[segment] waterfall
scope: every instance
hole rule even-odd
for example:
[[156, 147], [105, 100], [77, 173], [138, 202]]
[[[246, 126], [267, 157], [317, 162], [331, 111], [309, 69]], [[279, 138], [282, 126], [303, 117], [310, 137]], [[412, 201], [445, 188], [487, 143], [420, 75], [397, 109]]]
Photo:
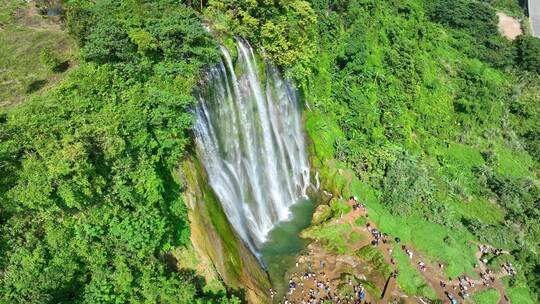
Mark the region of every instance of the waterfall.
[[288, 220], [290, 213], [290, 206], [306, 195], [310, 174], [301, 122], [301, 108], [295, 91], [291, 85], [281, 77], [278, 70], [269, 63], [264, 63], [264, 81], [259, 78], [260, 69], [253, 50], [247, 42], [239, 39], [236, 44], [238, 56], [234, 64], [227, 48], [221, 47], [222, 61], [210, 69], [204, 84], [198, 94], [199, 103], [196, 109], [195, 135], [198, 152], [208, 175], [209, 184], [217, 195], [230, 222], [238, 234], [255, 253], [265, 241], [269, 233], [279, 222]]

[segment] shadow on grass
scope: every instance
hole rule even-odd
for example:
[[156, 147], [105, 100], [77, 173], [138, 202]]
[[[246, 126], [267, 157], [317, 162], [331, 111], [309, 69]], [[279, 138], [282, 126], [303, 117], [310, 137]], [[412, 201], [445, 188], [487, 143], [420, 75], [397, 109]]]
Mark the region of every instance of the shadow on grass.
[[37, 80], [33, 81], [27, 86], [26, 93], [32, 93], [37, 91], [44, 87], [47, 82], [47, 80], [43, 79], [41, 80]]
[[64, 72], [68, 69], [70, 65], [68, 60], [65, 61], [57, 65], [53, 70], [56, 73], [60, 73]]

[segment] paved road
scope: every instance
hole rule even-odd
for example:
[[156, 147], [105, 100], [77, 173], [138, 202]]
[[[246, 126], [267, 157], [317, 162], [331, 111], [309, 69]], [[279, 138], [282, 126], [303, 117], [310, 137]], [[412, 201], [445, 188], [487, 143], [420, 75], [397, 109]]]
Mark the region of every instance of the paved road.
[[540, 0], [528, 0], [528, 9], [533, 35], [537, 37], [540, 37]]

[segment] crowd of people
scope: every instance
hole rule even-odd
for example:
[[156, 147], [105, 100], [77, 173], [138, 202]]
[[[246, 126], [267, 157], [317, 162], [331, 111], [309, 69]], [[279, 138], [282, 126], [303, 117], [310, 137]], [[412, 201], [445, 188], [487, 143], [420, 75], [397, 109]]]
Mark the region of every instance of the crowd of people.
[[353, 197], [350, 197], [348, 202], [352, 207], [354, 211], [359, 210], [365, 209], [365, 205], [359, 202], [357, 197], [355, 196], [351, 196]]
[[[337, 278], [328, 278], [324, 271], [325, 265], [324, 260], [319, 260], [319, 272], [312, 272], [311, 262], [307, 263], [308, 272], [296, 273], [289, 280], [287, 292], [280, 303], [291, 304], [317, 304], [322, 303], [345, 304], [370, 304], [366, 300], [366, 292], [364, 286], [354, 284], [350, 279], [347, 283]], [[453, 304], [458, 302], [454, 295], [457, 293], [463, 300], [468, 299], [476, 285], [481, 284], [479, 280], [473, 280], [464, 274], [454, 280], [440, 280], [440, 286], [449, 300]], [[371, 245], [378, 246], [384, 244], [382, 250], [386, 249], [391, 264], [395, 266], [392, 246], [385, 246], [391, 243], [387, 234], [380, 231], [367, 222], [364, 229], [372, 236]], [[480, 257], [480, 262], [487, 265], [488, 261], [486, 255], [491, 254], [498, 256], [504, 253], [502, 249], [493, 248], [486, 245], [479, 245]], [[491, 269], [482, 267], [479, 272], [483, 287], [489, 287], [497, 278]], [[365, 211], [364, 217], [368, 217], [365, 205], [359, 202], [355, 196], [349, 198], [348, 202], [355, 212]], [[502, 269], [512, 276], [517, 273], [511, 262], [501, 264]], [[402, 244], [401, 249], [412, 262], [414, 254], [413, 250]], [[416, 263], [420, 271], [424, 272], [428, 271], [428, 265], [421, 260]], [[399, 273], [395, 268], [390, 275], [395, 279]], [[443, 274], [445, 265], [439, 263], [439, 272]], [[276, 291], [271, 289], [270, 294], [273, 299], [276, 295]], [[401, 240], [396, 236], [395, 241], [399, 246]], [[346, 288], [341, 288], [346, 284], [351, 285]], [[295, 267], [300, 268], [297, 262]], [[476, 269], [480, 265], [475, 265]]]
[[[345, 284], [349, 284], [349, 288], [353, 292], [340, 292], [337, 290], [336, 283], [329, 279], [324, 271], [315, 272], [311, 271], [307, 271], [299, 274], [297, 272], [293, 277], [289, 279], [287, 294], [283, 296], [283, 304], [320, 304], [324, 303], [345, 304], [370, 304], [366, 299], [366, 292], [364, 287], [360, 284], [355, 284], [350, 279]], [[270, 288], [270, 293], [272, 300], [276, 295], [276, 291]], [[324, 263], [319, 264], [324, 266]]]
[[486, 245], [480, 244], [478, 247], [480, 252], [482, 256], [492, 253], [496, 256], [499, 256], [503, 254], [503, 250], [502, 249], [490, 247]]
[[502, 268], [511, 276], [515, 276], [516, 275], [516, 271], [513, 265], [509, 262], [502, 264], [501, 267]]
[[491, 283], [493, 283], [495, 280], [495, 276], [493, 275], [493, 271], [490, 269], [486, 269], [486, 271], [484, 272], [480, 272], [480, 276], [482, 281], [482, 284], [487, 287], [489, 287]]
[[473, 280], [472, 280], [467, 276], [464, 275], [459, 277], [458, 278], [459, 285], [458, 283], [459, 290], [458, 294], [461, 298], [465, 299], [469, 298], [469, 288], [474, 288], [475, 284]]

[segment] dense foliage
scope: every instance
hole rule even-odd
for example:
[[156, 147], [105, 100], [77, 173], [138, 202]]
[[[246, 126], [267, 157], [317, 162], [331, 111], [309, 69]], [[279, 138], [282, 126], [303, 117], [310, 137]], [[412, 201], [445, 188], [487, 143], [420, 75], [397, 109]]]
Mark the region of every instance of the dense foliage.
[[357, 177], [377, 192], [380, 200], [396, 217], [419, 218], [443, 227], [454, 234], [472, 233], [478, 240], [508, 249], [520, 266], [520, 275], [509, 282], [511, 296], [518, 302], [527, 302], [527, 292], [522, 293], [526, 285], [538, 295], [540, 291], [537, 272], [540, 267], [538, 240], [540, 236], [540, 193], [538, 151], [540, 77], [535, 68], [538, 57], [537, 38], [523, 36], [513, 42], [502, 37], [497, 30], [497, 18], [493, 6], [483, 1], [457, 0], [419, 1], [348, 1], [317, 0], [311, 2], [317, 14], [319, 48], [309, 82], [308, 96], [315, 106], [320, 127], [337, 124], [339, 131], [323, 130], [333, 134], [333, 158], [347, 163]]
[[517, 42], [518, 56], [518, 60], [521, 67], [526, 70], [533, 72], [540, 73], [540, 38], [529, 36], [521, 36], [515, 41]]
[[497, 67], [504, 67], [512, 65], [515, 57], [515, 46], [508, 40], [499, 34], [497, 27], [498, 19], [493, 8], [487, 2], [464, 0], [437, 0], [431, 2], [428, 7], [428, 15], [431, 20], [445, 25], [455, 30], [456, 38], [459, 38], [453, 42], [468, 55], [481, 59]]
[[[189, 240], [189, 229], [178, 183], [174, 177], [173, 171], [189, 140], [191, 121], [189, 110], [194, 100], [191, 94], [201, 68], [217, 59], [216, 45], [192, 10], [171, 1], [141, 3], [129, 1], [74, 1], [68, 8], [68, 27], [80, 43], [82, 62], [80, 67], [61, 85], [46, 95], [2, 114], [0, 118], [0, 225], [0, 303], [162, 303], [229, 302], [224, 296], [203, 293], [199, 278], [188, 272], [178, 273], [171, 252], [177, 246], [185, 245]], [[51, 54], [43, 54], [43, 62], [54, 64]]]
[[232, 0], [209, 0], [204, 12], [207, 17], [212, 20], [212, 30], [217, 33], [233, 34], [244, 37], [260, 46], [270, 60], [283, 67], [288, 67], [288, 74], [301, 82], [310, 72], [310, 60], [314, 60], [317, 47], [316, 24], [316, 15], [308, 1], [297, 0], [293, 1], [285, 0], [270, 1]]
[[[538, 243], [540, 236], [540, 182], [538, 178], [540, 155], [540, 41], [525, 35], [512, 42], [499, 35], [494, 6], [510, 8], [513, 13], [521, 12], [514, 1], [428, 0], [260, 0], [156, 1], [70, 0], [67, 7], [66, 27], [79, 44], [81, 64], [62, 85], [22, 106], [0, 113], [0, 303], [60, 303], [157, 303], [236, 302], [225, 295], [204, 293], [195, 274], [177, 271], [170, 251], [188, 242], [189, 232], [180, 186], [171, 173], [181, 156], [189, 149], [191, 120], [192, 93], [202, 68], [218, 59], [217, 45], [202, 25], [201, 17], [224, 44], [235, 34], [247, 38], [303, 88], [319, 128], [312, 133], [332, 133], [328, 158], [344, 163], [367, 188], [373, 191], [396, 222], [424, 221], [450, 234], [467, 235], [511, 251], [519, 275], [508, 282], [510, 297], [517, 303], [536, 302], [540, 293]], [[52, 69], [57, 63], [53, 54], [43, 53], [41, 61]], [[449, 249], [457, 240], [445, 237]]]

